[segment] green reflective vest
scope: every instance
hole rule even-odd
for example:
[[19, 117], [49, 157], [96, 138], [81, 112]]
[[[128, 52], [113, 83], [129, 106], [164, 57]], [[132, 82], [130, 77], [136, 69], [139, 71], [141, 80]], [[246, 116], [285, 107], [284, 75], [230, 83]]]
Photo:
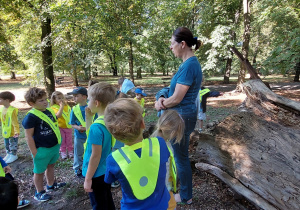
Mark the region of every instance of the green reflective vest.
[[[103, 116], [99, 116], [93, 123], [93, 124], [96, 123], [101, 124], [106, 127], [105, 124], [104, 120], [104, 116], [102, 115]], [[111, 143], [112, 147], [114, 147], [116, 140], [111, 134]], [[86, 150], [87, 144], [87, 139], [86, 142], [84, 144], [84, 151]], [[88, 139], [89, 132], [89, 128], [86, 132], [87, 138]]]
[[170, 153], [170, 158], [169, 169], [169, 173], [171, 176], [171, 178], [173, 186], [173, 191], [176, 192], [177, 190], [177, 170], [175, 161], [174, 156], [172, 151], [168, 146], [168, 149]]
[[144, 105], [145, 101], [143, 97], [140, 101], [136, 98], [134, 98], [141, 106], [143, 109], [142, 117], [143, 116], [144, 118], [145, 114], [145, 110]]
[[85, 127], [86, 127], [86, 123], [84, 118], [83, 117], [80, 109], [80, 105], [78, 104], [73, 107], [73, 111], [75, 115], [79, 121], [82, 126]]
[[15, 109], [18, 115], [18, 109], [12, 106], [9, 106], [7, 110], [6, 115], [5, 121], [3, 120], [4, 118], [3, 114], [2, 116], [2, 112], [4, 108], [3, 106], [0, 110], [0, 114], [2, 127], [2, 134], [4, 138], [9, 138], [11, 134], [12, 124], [12, 114]]
[[[112, 157], [114, 158], [130, 185], [134, 195], [138, 200], [143, 200], [149, 197], [154, 191], [156, 187], [160, 165], [160, 147], [159, 142], [157, 138], [148, 138], [139, 143], [129, 146], [125, 145], [125, 146], [117, 150], [112, 153]], [[140, 148], [141, 148], [141, 158], [133, 151]]]
[[61, 144], [61, 138], [62, 140], [61, 134], [59, 129], [57, 119], [56, 121], [56, 116], [53, 110], [49, 108], [45, 108], [49, 111], [50, 111], [53, 116], [53, 117], [55, 120], [55, 122], [54, 122], [45, 114], [43, 112], [33, 108], [26, 114], [30, 113], [35, 115], [39, 118], [44, 121], [51, 127], [55, 134], [57, 138], [58, 142], [58, 144]]
[[202, 96], [211, 91], [207, 88], [206, 88], [202, 90], [200, 88], [199, 92], [200, 96], [199, 97], [201, 103], [202, 100]]
[[5, 173], [3, 168], [1, 164], [0, 165], [0, 177], [5, 177]]
[[[72, 128], [72, 125], [69, 124], [70, 118], [71, 109], [69, 105], [68, 107], [68, 111], [67, 112], [63, 110], [62, 115], [62, 116], [66, 122], [67, 129], [68, 128]], [[60, 109], [60, 106], [56, 104], [52, 105], [52, 107], [55, 107], [56, 109]]]

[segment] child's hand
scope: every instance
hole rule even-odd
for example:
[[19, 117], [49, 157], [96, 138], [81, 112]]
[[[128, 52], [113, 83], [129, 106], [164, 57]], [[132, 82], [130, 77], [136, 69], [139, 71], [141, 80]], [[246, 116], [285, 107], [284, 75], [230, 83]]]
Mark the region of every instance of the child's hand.
[[80, 126], [78, 130], [82, 133], [86, 131], [86, 127]]
[[85, 114], [87, 119], [91, 119], [92, 118], [94, 114], [92, 113], [90, 108], [88, 107], [86, 107], [85, 110]]
[[18, 138], [19, 136], [19, 134], [16, 134], [12, 137], [14, 138]]
[[64, 107], [65, 103], [63, 100], [59, 102], [60, 107]]
[[85, 179], [84, 186], [84, 190], [87, 192], [93, 192], [93, 189], [91, 188], [92, 184], [92, 180], [90, 179]]
[[10, 166], [7, 166], [3, 168], [3, 169], [5, 173], [6, 174], [11, 172], [11, 170]]

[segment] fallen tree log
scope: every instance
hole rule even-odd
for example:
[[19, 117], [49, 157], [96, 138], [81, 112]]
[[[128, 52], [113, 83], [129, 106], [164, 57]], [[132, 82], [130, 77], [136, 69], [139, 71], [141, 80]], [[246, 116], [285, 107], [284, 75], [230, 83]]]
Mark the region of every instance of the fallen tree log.
[[259, 80], [251, 80], [244, 85], [244, 90], [247, 95], [244, 112], [234, 115], [229, 116], [212, 130], [212, 135], [204, 134], [200, 134], [192, 138], [197, 138], [198, 144], [194, 157], [197, 161], [196, 167], [214, 174], [225, 182], [241, 195], [243, 195], [256, 206], [263, 209], [269, 209], [272, 207], [279, 209], [299, 209], [300, 203], [300, 119], [299, 115], [300, 107], [300, 103], [277, 95], [270, 90]]

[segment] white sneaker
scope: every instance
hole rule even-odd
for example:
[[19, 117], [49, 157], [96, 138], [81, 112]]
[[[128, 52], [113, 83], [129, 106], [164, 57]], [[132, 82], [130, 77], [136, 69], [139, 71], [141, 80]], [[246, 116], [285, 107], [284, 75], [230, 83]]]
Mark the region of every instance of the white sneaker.
[[6, 161], [7, 164], [11, 163], [17, 160], [18, 158], [18, 156], [16, 155], [10, 155], [10, 156]]
[[6, 154], [6, 155], [3, 159], [5, 162], [9, 159], [10, 155], [11, 154]]

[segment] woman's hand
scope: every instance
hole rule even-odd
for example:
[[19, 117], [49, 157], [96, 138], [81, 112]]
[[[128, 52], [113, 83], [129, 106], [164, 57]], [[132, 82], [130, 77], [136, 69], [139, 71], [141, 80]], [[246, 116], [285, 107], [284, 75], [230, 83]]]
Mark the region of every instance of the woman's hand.
[[84, 184], [84, 190], [87, 192], [93, 192], [93, 189], [91, 188], [92, 184], [92, 180], [90, 179], [85, 179]]
[[11, 167], [9, 166], [4, 167], [3, 169], [5, 173], [6, 174], [11, 172]]
[[164, 98], [162, 97], [158, 99], [159, 100], [155, 102], [155, 108], [158, 112], [159, 111], [162, 109], [166, 109], [167, 108], [163, 105], [163, 101], [167, 99]]

